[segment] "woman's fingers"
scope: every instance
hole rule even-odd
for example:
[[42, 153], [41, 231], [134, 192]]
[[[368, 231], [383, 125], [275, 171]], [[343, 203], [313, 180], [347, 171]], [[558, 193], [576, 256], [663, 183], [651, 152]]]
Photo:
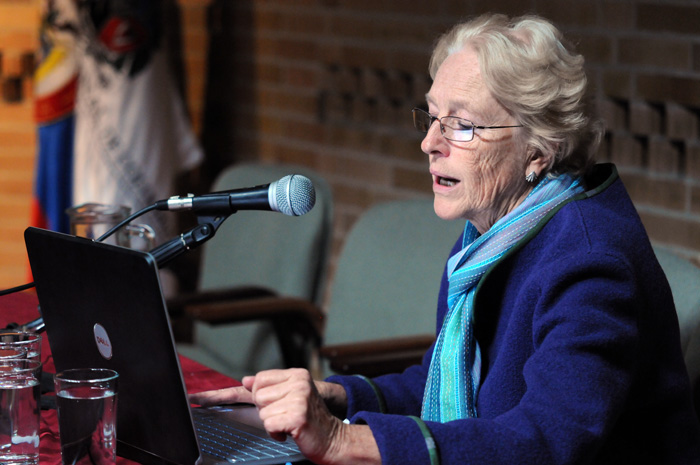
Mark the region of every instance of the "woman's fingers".
[[253, 400], [251, 392], [243, 386], [237, 386], [216, 390], [207, 391], [191, 394], [188, 396], [190, 403], [197, 404], [205, 407], [222, 404], [241, 403], [253, 403]]

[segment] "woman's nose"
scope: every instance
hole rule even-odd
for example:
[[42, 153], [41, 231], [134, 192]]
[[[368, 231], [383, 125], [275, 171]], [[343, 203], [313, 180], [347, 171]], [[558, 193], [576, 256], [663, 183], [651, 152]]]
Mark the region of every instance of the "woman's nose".
[[444, 144], [445, 140], [441, 133], [440, 122], [436, 120], [430, 127], [423, 140], [421, 143], [421, 149], [425, 154], [429, 155], [439, 150], [440, 144]]

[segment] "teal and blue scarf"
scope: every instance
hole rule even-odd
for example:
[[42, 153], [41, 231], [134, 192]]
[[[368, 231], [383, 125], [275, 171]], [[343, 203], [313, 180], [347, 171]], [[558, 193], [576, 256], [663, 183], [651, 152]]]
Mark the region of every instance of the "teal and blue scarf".
[[463, 237], [462, 250], [449, 259], [447, 266], [449, 284], [447, 302], [448, 310], [435, 345], [425, 389], [421, 416], [423, 420], [443, 422], [477, 416], [476, 404], [481, 368], [481, 358], [478, 344], [473, 336], [473, 304], [476, 287], [483, 274], [505, 254], [552, 210], [566, 200], [583, 191], [580, 180], [566, 174], [557, 177], [545, 176], [519, 206], [498, 221], [481, 237], [472, 223], [467, 222]]

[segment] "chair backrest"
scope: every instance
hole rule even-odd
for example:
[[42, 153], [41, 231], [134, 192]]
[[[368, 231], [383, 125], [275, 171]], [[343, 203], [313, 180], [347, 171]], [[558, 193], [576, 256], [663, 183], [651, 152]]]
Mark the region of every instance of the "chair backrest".
[[332, 224], [332, 201], [330, 188], [324, 179], [309, 169], [290, 165], [237, 164], [223, 171], [214, 182], [212, 191], [249, 187], [273, 182], [288, 174], [301, 174], [312, 180], [316, 193], [316, 204], [310, 212], [300, 217], [294, 217], [275, 212], [255, 211], [239, 211], [227, 219], [217, 232], [215, 237], [203, 246], [200, 277], [198, 287], [201, 291], [242, 286], [255, 286], [267, 288], [281, 295], [297, 297], [320, 303], [330, 244]]
[[692, 337], [700, 327], [700, 268], [670, 251], [660, 247], [654, 247], [654, 251], [670, 284], [678, 317], [681, 335], [681, 345], [684, 353], [687, 353]]
[[330, 297], [324, 344], [328, 345], [435, 333], [435, 312], [441, 276], [448, 255], [464, 226], [464, 221], [444, 221], [434, 213], [432, 198], [394, 201], [375, 205], [365, 212], [354, 225], [346, 240], [338, 262]]
[[[212, 240], [203, 245], [198, 286], [199, 291], [223, 290], [250, 287], [264, 288], [280, 296], [302, 298], [320, 305], [322, 297], [330, 247], [332, 224], [332, 196], [328, 183], [312, 170], [294, 165], [236, 164], [223, 171], [214, 182], [212, 191], [242, 188], [271, 183], [289, 174], [301, 174], [312, 180], [316, 193], [316, 202], [311, 212], [299, 217], [287, 216], [281, 213], [264, 211], [238, 211], [223, 223]], [[236, 378], [270, 368], [283, 368], [285, 364], [273, 324], [263, 321], [240, 322], [213, 326], [199, 321], [194, 321], [194, 344], [179, 344], [180, 353]]]
[[681, 345], [694, 393], [697, 411], [700, 415], [700, 268], [675, 254], [661, 247], [654, 247], [655, 253], [663, 269], [671, 288], [679, 322], [681, 341]]

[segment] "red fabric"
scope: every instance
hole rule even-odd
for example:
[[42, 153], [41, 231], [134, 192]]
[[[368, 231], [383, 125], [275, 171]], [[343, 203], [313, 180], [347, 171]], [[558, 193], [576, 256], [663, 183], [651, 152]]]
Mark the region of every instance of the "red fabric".
[[[0, 296], [0, 328], [4, 328], [10, 323], [24, 324], [39, 317], [37, 296], [33, 291]], [[226, 376], [185, 357], [180, 356], [180, 361], [186, 388], [191, 393], [241, 384]], [[40, 430], [40, 464], [45, 465], [61, 465], [60, 445], [57, 422], [57, 415], [55, 410], [42, 410]], [[46, 339], [46, 333], [43, 333], [45, 339], [42, 343], [42, 356], [43, 368], [45, 372], [54, 373], [55, 369], [49, 345]], [[133, 465], [135, 462], [118, 457], [116, 465]]]

